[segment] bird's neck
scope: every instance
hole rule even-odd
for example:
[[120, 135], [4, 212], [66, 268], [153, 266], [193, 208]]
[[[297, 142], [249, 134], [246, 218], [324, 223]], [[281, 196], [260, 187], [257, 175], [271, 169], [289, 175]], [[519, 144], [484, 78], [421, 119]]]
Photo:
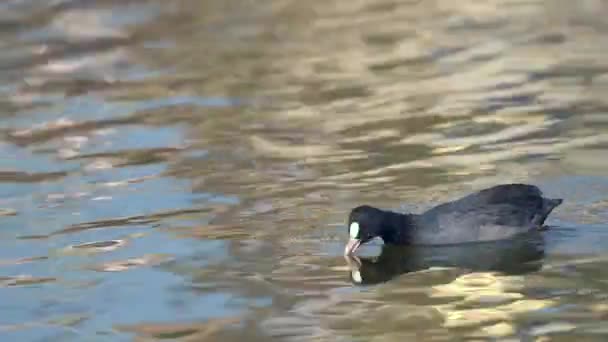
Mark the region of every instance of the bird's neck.
[[405, 244], [410, 242], [413, 232], [415, 224], [415, 215], [411, 214], [405, 214], [387, 211], [383, 219], [382, 226], [381, 236], [385, 243], [398, 244]]

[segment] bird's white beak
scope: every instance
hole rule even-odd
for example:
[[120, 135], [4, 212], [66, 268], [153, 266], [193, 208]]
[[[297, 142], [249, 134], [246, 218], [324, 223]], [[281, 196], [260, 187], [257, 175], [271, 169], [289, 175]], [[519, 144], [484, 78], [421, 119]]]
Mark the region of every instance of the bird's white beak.
[[346, 256], [352, 255], [357, 249], [361, 244], [361, 240], [351, 238], [348, 242], [345, 247], [344, 254]]

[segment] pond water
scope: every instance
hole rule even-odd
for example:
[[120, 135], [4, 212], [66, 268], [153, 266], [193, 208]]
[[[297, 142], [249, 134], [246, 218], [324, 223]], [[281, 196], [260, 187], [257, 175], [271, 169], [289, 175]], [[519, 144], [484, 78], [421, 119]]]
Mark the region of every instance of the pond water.
[[[7, 341], [142, 341], [160, 339], [188, 341], [405, 341], [413, 340], [604, 341], [608, 338], [608, 95], [608, 5], [602, 1], [347, 0], [65, 1], [11, 0], [0, 3], [0, 245], [0, 336]], [[490, 185], [520, 181], [538, 185], [548, 197], [565, 198], [547, 221], [553, 227], [538, 237], [463, 247], [392, 249], [375, 242], [360, 248], [361, 264], [353, 269], [341, 255], [348, 235], [345, 221], [350, 209], [364, 203], [388, 209], [417, 212]]]

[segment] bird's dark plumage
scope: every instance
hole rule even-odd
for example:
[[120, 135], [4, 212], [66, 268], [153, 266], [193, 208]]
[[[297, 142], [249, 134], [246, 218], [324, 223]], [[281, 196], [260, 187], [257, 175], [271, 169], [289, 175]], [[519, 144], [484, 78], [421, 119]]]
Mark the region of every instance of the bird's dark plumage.
[[[409, 245], [436, 245], [499, 240], [509, 238], [518, 234], [541, 228], [551, 211], [562, 203], [562, 199], [545, 199], [537, 186], [522, 184], [507, 184], [492, 187], [469, 195], [454, 201], [439, 205], [421, 214], [404, 214], [382, 210], [368, 206], [361, 206], [352, 210], [348, 220], [352, 238], [363, 243], [379, 235], [387, 244]], [[358, 236], [352, 236], [352, 225], [356, 221]]]

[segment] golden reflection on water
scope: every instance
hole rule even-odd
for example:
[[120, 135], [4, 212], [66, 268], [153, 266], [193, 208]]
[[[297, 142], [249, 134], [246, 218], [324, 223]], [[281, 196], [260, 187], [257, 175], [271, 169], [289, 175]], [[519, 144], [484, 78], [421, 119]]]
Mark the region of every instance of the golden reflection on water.
[[[458, 278], [451, 283], [432, 288], [435, 292], [430, 297], [442, 296], [449, 297], [463, 297], [462, 300], [434, 307], [445, 316], [444, 326], [450, 328], [483, 326], [489, 323], [507, 323], [515, 319], [517, 315], [548, 308], [556, 304], [550, 300], [523, 299], [523, 295], [518, 292], [518, 287], [521, 289], [523, 279], [511, 279], [514, 277], [501, 277], [490, 273], [472, 274]], [[492, 307], [483, 307], [491, 304]]]

